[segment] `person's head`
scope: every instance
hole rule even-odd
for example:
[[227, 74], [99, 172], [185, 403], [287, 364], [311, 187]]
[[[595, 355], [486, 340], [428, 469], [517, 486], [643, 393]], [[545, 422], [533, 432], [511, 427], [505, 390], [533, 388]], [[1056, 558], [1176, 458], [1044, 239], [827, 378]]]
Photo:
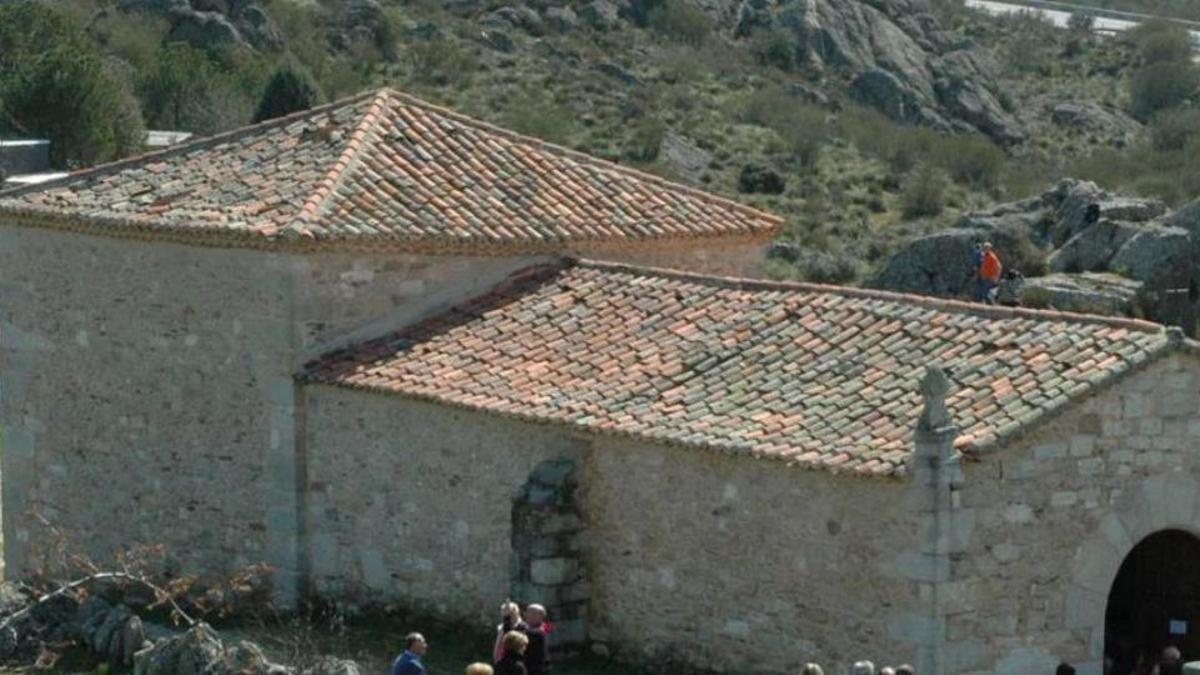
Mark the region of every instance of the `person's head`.
[[913, 666], [906, 664], [896, 667], [896, 675], [915, 675], [915, 669]]
[[879, 675], [895, 675], [895, 670], [889, 666], [884, 666], [879, 671]]
[[510, 631], [504, 635], [504, 647], [505, 653], [523, 654], [528, 646], [529, 640], [525, 634], [517, 631]]
[[520, 618], [521, 614], [519, 605], [517, 603], [507, 599], [501, 606], [501, 617], [515, 620]]
[[854, 662], [852, 669], [853, 675], [875, 675], [875, 667], [873, 662], [866, 660]]
[[537, 604], [531, 604], [526, 607], [524, 614], [524, 620], [529, 625], [535, 627], [541, 624], [546, 619], [546, 611], [543, 605]]
[[405, 636], [405, 649], [410, 652], [419, 656], [424, 655], [427, 650], [427, 642], [421, 633], [413, 632]]
[[1180, 663], [1182, 660], [1182, 656], [1180, 650], [1174, 646], [1168, 646], [1163, 651], [1162, 656], [1162, 660], [1164, 664], [1174, 665]]
[[807, 663], [804, 667], [801, 675], [824, 675], [824, 671], [818, 664], [814, 663]]
[[494, 675], [493, 668], [489, 665], [482, 663], [474, 663], [466, 667], [464, 675]]
[[981, 245], [981, 249], [985, 251], [990, 251], [993, 247], [992, 243], [989, 241], [984, 241]]
[[1056, 671], [1056, 675], [1075, 675], [1076, 671], [1074, 667], [1067, 663], [1063, 662], [1057, 667]]

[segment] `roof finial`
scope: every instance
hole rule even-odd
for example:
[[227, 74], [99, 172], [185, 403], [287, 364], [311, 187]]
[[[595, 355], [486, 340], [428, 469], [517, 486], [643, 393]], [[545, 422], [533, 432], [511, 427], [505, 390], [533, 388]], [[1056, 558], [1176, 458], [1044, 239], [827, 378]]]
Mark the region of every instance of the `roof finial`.
[[918, 423], [918, 429], [932, 431], [944, 428], [950, 425], [951, 421], [945, 403], [945, 398], [950, 388], [950, 381], [942, 369], [936, 366], [930, 365], [926, 368], [925, 374], [921, 381], [921, 391], [924, 402], [924, 407]]

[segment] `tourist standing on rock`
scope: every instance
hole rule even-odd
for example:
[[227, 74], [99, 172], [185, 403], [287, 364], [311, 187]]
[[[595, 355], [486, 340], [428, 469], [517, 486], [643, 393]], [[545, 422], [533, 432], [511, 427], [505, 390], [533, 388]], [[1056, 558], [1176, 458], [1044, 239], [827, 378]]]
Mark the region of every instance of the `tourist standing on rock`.
[[973, 265], [979, 281], [979, 300], [987, 304], [995, 304], [993, 293], [1000, 281], [1003, 269], [1000, 259], [993, 249], [991, 242], [984, 242], [977, 247], [973, 259]]
[[516, 631], [511, 631], [504, 636], [504, 657], [496, 663], [495, 675], [529, 675], [530, 671], [524, 661], [530, 646], [530, 641], [526, 634]]
[[426, 670], [421, 660], [427, 650], [427, 643], [422, 634], [414, 632], [409, 634], [405, 637], [405, 651], [394, 661], [391, 671], [391, 675], [426, 675]]
[[546, 609], [540, 604], [531, 604], [526, 607], [524, 615], [525, 628], [521, 631], [528, 639], [528, 647], [524, 655], [524, 663], [529, 675], [547, 675], [550, 671], [548, 636], [550, 632], [550, 626], [546, 621]]
[[497, 663], [504, 657], [504, 638], [510, 631], [523, 631], [526, 623], [522, 620], [519, 604], [507, 599], [501, 606], [501, 622], [497, 627], [497, 633], [493, 650], [493, 663]]

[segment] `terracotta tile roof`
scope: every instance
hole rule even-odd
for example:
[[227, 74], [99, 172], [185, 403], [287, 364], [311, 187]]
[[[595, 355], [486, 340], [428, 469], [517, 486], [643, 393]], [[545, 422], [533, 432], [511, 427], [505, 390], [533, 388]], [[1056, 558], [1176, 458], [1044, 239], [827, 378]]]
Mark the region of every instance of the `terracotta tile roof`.
[[877, 291], [720, 278], [592, 262], [565, 262], [560, 266], [531, 268], [494, 291], [403, 332], [329, 355], [307, 366], [307, 381], [406, 395], [534, 420], [564, 423], [592, 430], [774, 458], [814, 467], [881, 475], [903, 473], [921, 403], [918, 384], [927, 363], [947, 368], [955, 387], [946, 403], [961, 431], [956, 446], [969, 453], [1025, 430], [1068, 403], [1178, 344], [1164, 327], [1145, 322], [1042, 311], [999, 308]]
[[436, 251], [571, 250], [624, 243], [704, 237], [767, 239], [779, 228], [779, 219], [746, 206], [498, 128], [391, 90], [384, 89], [273, 121], [87, 170], [38, 186], [0, 192], [0, 212], [36, 224], [233, 245], [276, 245], [311, 246], [334, 242], [348, 246], [393, 247]]

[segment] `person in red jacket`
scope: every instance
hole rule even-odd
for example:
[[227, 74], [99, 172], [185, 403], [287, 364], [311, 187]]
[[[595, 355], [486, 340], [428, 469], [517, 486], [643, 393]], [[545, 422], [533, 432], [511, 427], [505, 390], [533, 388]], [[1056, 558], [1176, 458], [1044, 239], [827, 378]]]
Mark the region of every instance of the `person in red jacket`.
[[984, 242], [977, 247], [973, 258], [973, 262], [979, 282], [979, 300], [987, 304], [994, 304], [996, 299], [994, 293], [999, 283], [1003, 271], [1003, 267], [999, 258], [993, 249], [991, 242]]

